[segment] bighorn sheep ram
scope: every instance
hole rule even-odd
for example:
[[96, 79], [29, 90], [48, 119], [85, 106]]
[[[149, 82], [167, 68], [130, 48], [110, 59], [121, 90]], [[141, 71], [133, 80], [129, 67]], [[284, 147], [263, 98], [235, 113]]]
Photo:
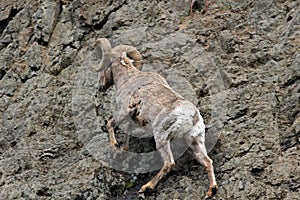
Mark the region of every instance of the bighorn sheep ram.
[[140, 127], [146, 126], [151, 127], [152, 133], [155, 139], [156, 147], [162, 157], [164, 164], [161, 170], [146, 184], [141, 187], [139, 193], [143, 193], [148, 189], [154, 189], [160, 180], [168, 173], [174, 165], [174, 161], [170, 146], [170, 140], [174, 137], [181, 137], [185, 139], [189, 146], [193, 151], [197, 161], [203, 165], [207, 172], [210, 183], [207, 198], [212, 196], [218, 191], [213, 168], [212, 161], [208, 156], [205, 146], [205, 126], [202, 117], [196, 107], [190, 102], [186, 100], [172, 89], [164, 78], [156, 73], [139, 71], [142, 67], [142, 56], [133, 46], [121, 45], [117, 46], [112, 49], [109, 40], [102, 38], [97, 40], [96, 45], [100, 45], [102, 52], [102, 59], [96, 71], [100, 73], [100, 90], [104, 91], [114, 84], [116, 88], [116, 95], [117, 115], [108, 122], [107, 126], [110, 137], [110, 140], [113, 145], [118, 145], [114, 135], [114, 125], [128, 117]]

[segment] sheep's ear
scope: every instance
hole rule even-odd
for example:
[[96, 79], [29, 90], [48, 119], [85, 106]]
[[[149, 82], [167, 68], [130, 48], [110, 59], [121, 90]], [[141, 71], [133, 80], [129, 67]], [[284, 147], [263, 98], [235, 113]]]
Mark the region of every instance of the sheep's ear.
[[118, 54], [116, 55], [120, 55], [123, 53], [121, 52], [126, 52], [126, 53], [129, 58], [134, 60], [133, 64], [137, 69], [141, 70], [142, 68], [142, 56], [137, 49], [131, 46], [125, 45], [121, 45], [114, 47], [112, 50], [112, 52]]

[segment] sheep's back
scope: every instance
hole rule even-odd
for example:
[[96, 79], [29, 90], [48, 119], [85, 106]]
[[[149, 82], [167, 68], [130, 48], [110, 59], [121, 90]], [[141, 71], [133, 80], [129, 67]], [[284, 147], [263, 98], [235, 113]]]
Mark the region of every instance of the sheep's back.
[[117, 118], [126, 118], [129, 116], [134, 122], [140, 126], [151, 126], [152, 122], [162, 109], [171, 109], [174, 102], [184, 99], [182, 96], [177, 93], [168, 85], [166, 80], [158, 74], [149, 72], [142, 72], [137, 74], [133, 74], [121, 87], [117, 89], [116, 94], [116, 109], [118, 114]]
[[145, 126], [149, 124], [152, 124], [154, 120], [157, 116], [163, 109], [168, 110], [172, 110], [174, 107], [174, 103], [179, 100], [184, 98], [178, 94], [167, 85], [161, 84], [153, 84], [145, 85], [134, 92], [131, 97], [128, 106], [128, 113], [132, 120], [141, 126]]

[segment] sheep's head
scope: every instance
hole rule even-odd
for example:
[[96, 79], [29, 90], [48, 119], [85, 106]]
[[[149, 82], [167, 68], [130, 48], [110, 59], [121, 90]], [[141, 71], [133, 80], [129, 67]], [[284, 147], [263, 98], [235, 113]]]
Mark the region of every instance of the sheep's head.
[[121, 45], [117, 46], [112, 49], [111, 46], [110, 42], [105, 38], [101, 38], [97, 40], [96, 45], [100, 45], [102, 52], [102, 59], [99, 65], [96, 69], [97, 72], [100, 72], [100, 90], [102, 91], [106, 91], [109, 87], [113, 85], [113, 78], [112, 69], [111, 67], [113, 62], [119, 62], [119, 58], [121, 57], [123, 52], [126, 52], [129, 58], [133, 60], [133, 64], [137, 69], [141, 70], [142, 68], [142, 58], [141, 54], [137, 51], [137, 49], [131, 46], [125, 45]]

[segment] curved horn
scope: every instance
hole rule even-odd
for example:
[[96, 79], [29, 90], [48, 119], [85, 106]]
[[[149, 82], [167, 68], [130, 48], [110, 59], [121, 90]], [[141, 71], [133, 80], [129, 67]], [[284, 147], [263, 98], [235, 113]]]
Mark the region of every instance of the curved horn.
[[118, 55], [119, 55], [123, 52], [126, 52], [128, 56], [129, 57], [134, 60], [133, 64], [137, 69], [141, 70], [142, 68], [143, 63], [142, 62], [142, 56], [137, 49], [131, 46], [125, 45], [121, 45], [114, 47], [112, 50], [112, 52]]
[[96, 41], [96, 46], [100, 45], [102, 53], [102, 59], [99, 65], [95, 70], [98, 72], [102, 70], [107, 66], [110, 64], [112, 55], [112, 50], [111, 45], [108, 39], [104, 38], [101, 38]]

